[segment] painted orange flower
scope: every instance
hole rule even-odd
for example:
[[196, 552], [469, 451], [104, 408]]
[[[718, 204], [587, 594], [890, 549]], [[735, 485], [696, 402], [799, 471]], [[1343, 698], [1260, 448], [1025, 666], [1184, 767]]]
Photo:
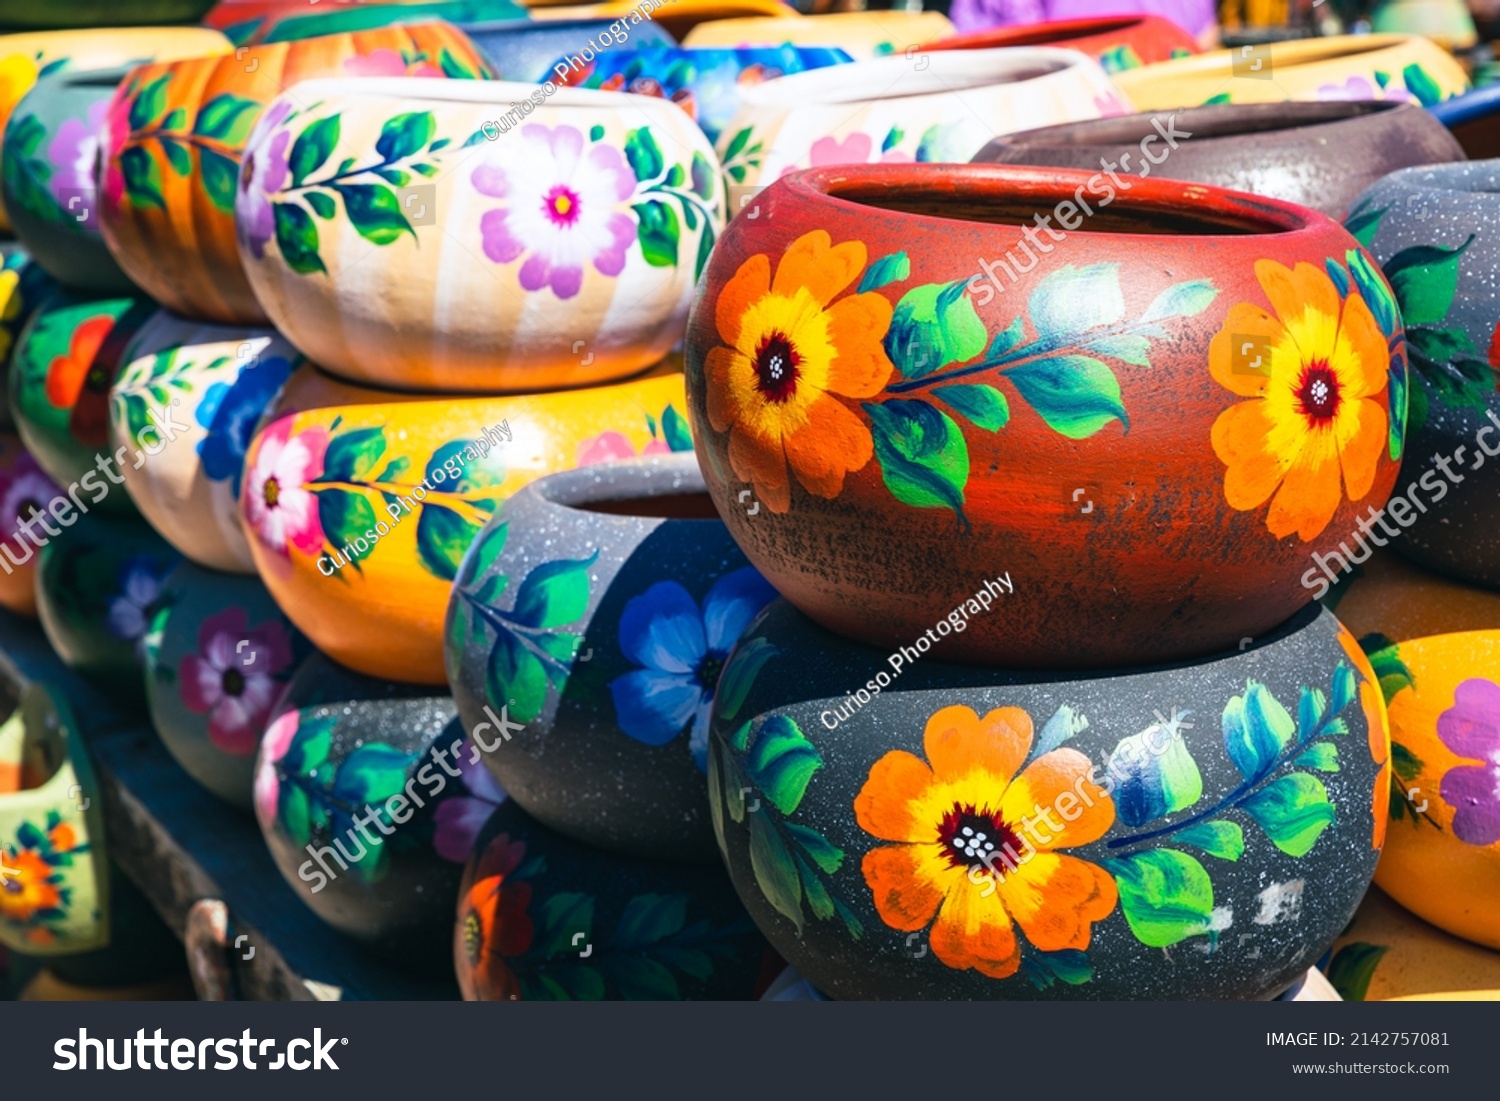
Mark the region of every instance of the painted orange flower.
[[806, 491], [831, 500], [840, 493], [846, 474], [863, 468], [873, 457], [872, 433], [840, 398], [872, 398], [882, 391], [894, 368], [881, 343], [894, 312], [887, 298], [872, 291], [832, 301], [859, 277], [867, 262], [866, 246], [857, 240], [833, 246], [828, 232], [818, 229], [797, 239], [780, 258], [773, 277], [767, 255], [750, 256], [722, 289], [716, 303], [716, 324], [722, 344], [709, 351], [705, 366], [708, 379], [707, 415], [715, 430], [729, 432], [728, 457], [735, 474], [750, 483], [771, 512], [785, 513], [790, 507], [789, 467]]
[[1373, 786], [1373, 820], [1372, 847], [1378, 850], [1383, 847], [1388, 823], [1392, 765], [1386, 702], [1373, 666], [1353, 635], [1346, 628], [1340, 627], [1339, 640], [1361, 680], [1359, 689], [1361, 704], [1367, 726], [1368, 744], [1372, 759], [1380, 767]]
[[0, 916], [21, 925], [29, 924], [39, 913], [59, 908], [63, 901], [53, 868], [37, 851], [25, 849], [16, 852], [0, 851], [0, 859], [10, 871], [3, 886], [0, 886]]
[[1114, 880], [1099, 866], [1055, 850], [1096, 842], [1112, 828], [1116, 812], [1109, 796], [1089, 778], [1093, 768], [1085, 754], [1066, 748], [1053, 749], [1021, 769], [1033, 744], [1033, 723], [1020, 708], [998, 708], [981, 718], [967, 706], [950, 706], [931, 715], [924, 732], [925, 761], [905, 751], [891, 751], [875, 763], [854, 805], [858, 823], [870, 835], [897, 843], [867, 852], [861, 866], [881, 919], [892, 928], [909, 933], [932, 926], [928, 940], [935, 956], [952, 969], [974, 969], [992, 978], [1008, 978], [1021, 966], [1021, 947], [1014, 926], [1041, 952], [1088, 948], [1092, 924], [1112, 913], [1118, 898]]
[[521, 984], [505, 960], [520, 955], [530, 947], [535, 930], [527, 911], [533, 893], [530, 883], [506, 880], [523, 864], [526, 849], [523, 841], [512, 841], [507, 834], [501, 834], [488, 844], [476, 868], [473, 885], [460, 903], [456, 950], [456, 968], [463, 994], [467, 1000], [498, 1001], [520, 1000]]
[[96, 362], [100, 350], [115, 324], [115, 319], [106, 314], [88, 319], [73, 331], [68, 354], [54, 358], [48, 369], [45, 382], [46, 397], [54, 407], [70, 409], [76, 404], [89, 378], [90, 372], [99, 368]]
[[1388, 434], [1388, 417], [1382, 401], [1387, 389], [1390, 356], [1385, 339], [1363, 298], [1355, 290], [1343, 298], [1326, 272], [1304, 261], [1291, 270], [1269, 259], [1255, 263], [1257, 277], [1274, 313], [1248, 301], [1232, 307], [1210, 346], [1209, 365], [1213, 379], [1245, 399], [1221, 413], [1210, 432], [1213, 449], [1226, 466], [1225, 491], [1229, 505], [1246, 512], [1271, 501], [1266, 524], [1277, 539], [1296, 533], [1304, 542], [1315, 538], [1325, 529], [1345, 497], [1356, 502], [1371, 491]]

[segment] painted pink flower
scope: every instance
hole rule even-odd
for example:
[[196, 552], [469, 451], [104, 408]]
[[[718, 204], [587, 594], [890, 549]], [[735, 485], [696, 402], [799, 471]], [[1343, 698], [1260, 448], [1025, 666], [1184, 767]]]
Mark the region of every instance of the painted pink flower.
[[286, 754], [298, 729], [300, 712], [292, 707], [280, 715], [269, 725], [261, 744], [260, 759], [254, 784], [253, 799], [257, 819], [263, 829], [270, 830], [274, 825], [279, 807], [280, 780], [275, 766]]
[[509, 797], [484, 765], [469, 741], [465, 739], [455, 759], [468, 795], [447, 799], [438, 804], [434, 812], [434, 849], [443, 859], [462, 864], [468, 860], [479, 832], [494, 810]]
[[105, 201], [114, 209], [118, 208], [124, 196], [124, 178], [119, 166], [119, 157], [131, 132], [129, 117], [133, 101], [132, 97], [125, 95], [123, 84], [109, 102], [103, 128], [100, 135], [101, 153], [104, 163], [103, 181]]
[[1133, 107], [1129, 104], [1115, 91], [1108, 91], [1095, 96], [1093, 102], [1101, 117], [1114, 117], [1133, 113]]
[[444, 75], [440, 68], [427, 61], [408, 63], [401, 53], [388, 48], [379, 48], [367, 54], [346, 59], [343, 66], [346, 76], [395, 77], [410, 76], [419, 77], [440, 77]]
[[236, 227], [239, 240], [258, 259], [263, 258], [265, 246], [275, 232], [274, 211], [270, 197], [285, 187], [289, 174], [289, 150], [292, 132], [279, 126], [293, 108], [291, 102], [284, 100], [276, 103], [262, 116], [248, 144], [243, 158], [236, 209]]
[[[52, 501], [64, 493], [42, 470], [29, 453], [21, 452], [8, 471], [0, 474], [0, 536], [15, 546], [25, 550], [30, 544], [19, 534], [20, 524], [37, 512], [46, 515]], [[41, 531], [37, 525], [33, 525], [32, 531]]]
[[263, 545], [287, 557], [292, 546], [309, 555], [321, 548], [324, 538], [319, 519], [316, 495], [304, 487], [321, 475], [329, 437], [323, 428], [310, 429], [290, 438], [291, 418], [287, 417], [277, 422], [261, 436], [244, 488], [243, 506], [246, 520]]
[[48, 161], [55, 167], [47, 186], [59, 204], [76, 218], [77, 212], [84, 215], [82, 225], [92, 230], [97, 227], [98, 218], [94, 202], [83, 202], [81, 211], [68, 210], [69, 204], [77, 205], [77, 197], [91, 192], [94, 187], [94, 171], [100, 148], [100, 134], [107, 117], [109, 101], [99, 100], [90, 105], [84, 119], [70, 118], [64, 121], [47, 148]]
[[[807, 167], [815, 167], [870, 163], [876, 146], [870, 135], [858, 131], [842, 139], [826, 136], [814, 142], [809, 151]], [[909, 154], [893, 149], [883, 151], [875, 160], [879, 163], [912, 163], [913, 157]], [[802, 165], [792, 165], [782, 170], [782, 176], [801, 170]]]
[[202, 622], [198, 640], [200, 653], [184, 656], [179, 667], [182, 701], [191, 712], [209, 715], [209, 736], [214, 745], [231, 756], [248, 756], [254, 753], [292, 660], [291, 643], [285, 627], [273, 620], [250, 631], [243, 608], [232, 607]]
[[575, 465], [579, 467], [641, 456], [670, 453], [670, 448], [664, 440], [654, 439], [637, 452], [628, 437], [617, 431], [607, 431], [599, 435], [584, 440], [579, 444], [577, 459]]
[[1458, 756], [1481, 763], [1451, 768], [1442, 778], [1440, 790], [1442, 798], [1456, 809], [1452, 832], [1461, 840], [1471, 845], [1488, 846], [1500, 840], [1500, 685], [1487, 679], [1473, 678], [1460, 683], [1455, 691], [1454, 706], [1442, 714], [1437, 721], [1437, 733], [1447, 747]]
[[519, 146], [506, 148], [503, 164], [498, 157], [478, 166], [471, 176], [474, 187], [483, 195], [505, 200], [505, 205], [485, 213], [480, 220], [484, 254], [497, 263], [508, 263], [526, 257], [518, 275], [521, 287], [533, 291], [549, 286], [560, 299], [578, 295], [586, 266], [592, 265], [601, 275], [618, 276], [624, 268], [627, 251], [636, 240], [636, 224], [626, 205], [638, 185], [635, 173], [618, 149], [598, 142], [586, 146], [583, 134], [576, 127], [529, 124], [521, 129]]

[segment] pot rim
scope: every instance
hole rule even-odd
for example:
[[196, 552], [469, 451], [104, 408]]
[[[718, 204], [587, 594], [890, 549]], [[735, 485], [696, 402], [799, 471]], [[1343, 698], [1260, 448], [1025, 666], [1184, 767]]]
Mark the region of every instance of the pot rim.
[[[519, 490], [513, 499], [518, 506], [526, 496], [550, 507], [572, 513], [584, 513], [620, 522], [647, 522], [654, 527], [663, 524], [724, 524], [720, 517], [702, 518], [665, 517], [658, 514], [608, 511], [587, 507], [603, 503], [619, 504], [679, 497], [700, 497], [712, 501], [696, 452], [676, 452], [669, 455], [639, 457], [580, 467], [544, 476]], [[607, 473], [613, 478], [600, 478]]]
[[1450, 127], [1476, 121], [1500, 110], [1500, 84], [1493, 84], [1471, 90], [1434, 105], [1428, 109], [1440, 122]]
[[[1047, 168], [996, 164], [942, 165], [940, 175], [930, 165], [872, 164], [822, 167], [794, 172], [772, 184], [806, 203], [831, 203], [839, 213], [868, 218], [872, 208], [886, 217], [903, 220], [916, 233], [939, 232], [955, 224], [1021, 230], [1025, 222], [981, 222], [937, 214], [917, 213], [845, 196], [867, 188], [981, 201], [1018, 199], [1036, 203], [1039, 209], [1075, 200], [1076, 192], [1099, 173], [1084, 169]], [[1339, 226], [1332, 218], [1296, 204], [1211, 185], [1156, 177], [1131, 180], [1129, 191], [1116, 197], [1126, 211], [1134, 208], [1179, 215], [1210, 227], [1203, 232], [1124, 232], [1069, 230], [1069, 234], [1095, 240], [1130, 238], [1159, 241], [1172, 240], [1191, 247], [1196, 241], [1222, 241], [1303, 233]], [[1212, 232], [1213, 221], [1242, 227], [1241, 232]]]
[[[403, 104], [422, 103], [455, 104], [479, 107], [511, 107], [541, 90], [542, 84], [513, 81], [485, 80], [455, 80], [427, 77], [373, 77], [351, 76], [317, 78], [297, 83], [281, 91], [277, 98], [283, 98], [295, 92], [299, 100], [309, 97], [360, 96], [370, 99], [395, 101]], [[655, 115], [681, 118], [697, 133], [697, 129], [677, 105], [656, 97], [613, 91], [605, 91], [558, 84], [533, 110], [538, 111], [548, 107], [603, 109], [613, 115], [626, 109], [649, 110]]]
[[[1474, 161], [1459, 161], [1442, 164], [1420, 165], [1400, 169], [1389, 174], [1372, 186], [1371, 190], [1388, 185], [1413, 191], [1431, 192], [1457, 196], [1470, 196], [1476, 203], [1488, 200], [1500, 201], [1500, 158]], [[1476, 169], [1487, 170], [1491, 187], [1479, 186], [1481, 179], [1470, 179]]]
[[1156, 28], [1164, 24], [1180, 32], [1183, 37], [1192, 38], [1187, 32], [1165, 17], [1146, 12], [1133, 13], [1123, 12], [1118, 14], [1080, 17], [1021, 26], [993, 27], [961, 34], [918, 46], [917, 52], [973, 48], [982, 48], [984, 43], [1017, 47], [1064, 45], [1071, 41], [1134, 30]]
[[[742, 90], [741, 101], [749, 109], [790, 111], [802, 108], [851, 107], [873, 103], [909, 102], [979, 92], [1003, 90], [1019, 95], [1034, 92], [1041, 80], [1079, 74], [1107, 79], [1095, 60], [1078, 51], [1054, 47], [1002, 47], [991, 49], [939, 51], [926, 55], [936, 62], [918, 70], [903, 53], [791, 74]], [[893, 94], [894, 84], [903, 76], [908, 77], [908, 90]]]
[[[1419, 35], [1389, 34], [1344, 35], [1276, 42], [1273, 66], [1276, 70], [1309, 68], [1327, 63], [1340, 62], [1356, 57], [1377, 55], [1403, 48], [1414, 48], [1420, 51], [1425, 47], [1439, 48]], [[1190, 57], [1175, 59], [1117, 74], [1130, 80], [1149, 81], [1151, 77], [1174, 78], [1189, 76], [1221, 79], [1237, 54], [1234, 49], [1222, 49]]]

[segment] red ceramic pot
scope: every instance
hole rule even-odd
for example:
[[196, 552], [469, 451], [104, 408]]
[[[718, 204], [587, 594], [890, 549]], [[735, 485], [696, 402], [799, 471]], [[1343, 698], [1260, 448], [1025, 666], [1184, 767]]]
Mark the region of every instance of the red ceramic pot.
[[1052, 46], [1077, 50], [1097, 60], [1106, 72], [1114, 73], [1178, 57], [1196, 55], [1199, 51], [1194, 38], [1170, 20], [1155, 15], [1122, 15], [1057, 21], [1031, 25], [996, 28], [950, 37], [919, 47], [920, 51], [1029, 46]]
[[1172, 660], [1232, 647], [1284, 621], [1311, 598], [1312, 555], [1347, 541], [1367, 509], [1384, 505], [1396, 477], [1402, 439], [1390, 430], [1390, 392], [1403, 393], [1406, 365], [1401, 321], [1379, 268], [1336, 221], [1296, 205], [1173, 180], [1134, 180], [1120, 192], [1104, 173], [982, 166], [872, 165], [808, 170], [784, 178], [759, 195], [760, 217], [733, 221], [711, 259], [687, 334], [687, 382], [694, 440], [718, 509], [749, 559], [792, 603], [831, 630], [884, 647], [936, 651], [953, 660], [1028, 667], [1082, 667]]

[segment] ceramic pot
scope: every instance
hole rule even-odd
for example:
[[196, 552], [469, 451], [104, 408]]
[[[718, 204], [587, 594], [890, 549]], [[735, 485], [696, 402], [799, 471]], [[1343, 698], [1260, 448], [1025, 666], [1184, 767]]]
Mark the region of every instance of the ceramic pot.
[[[161, 456], [138, 465], [127, 463], [120, 466], [126, 490], [145, 519], [187, 558], [210, 569], [252, 575], [256, 567], [237, 514], [245, 455], [261, 415], [272, 406], [291, 373], [306, 361], [273, 329], [204, 325], [161, 309], [142, 326], [126, 353], [127, 362], [111, 388], [109, 406], [110, 447], [135, 452], [162, 441]], [[159, 426], [169, 425], [170, 440]]]
[[68, 502], [62, 490], [50, 479], [26, 450], [17, 436], [10, 432], [0, 431], [0, 537], [0, 605], [16, 614], [35, 618], [36, 612], [35, 571], [35, 545], [20, 533], [21, 524], [37, 512], [47, 516], [49, 507], [56, 501]]
[[1450, 130], [1469, 158], [1478, 160], [1500, 157], [1500, 83], [1484, 86], [1434, 105], [1430, 109], [1432, 114]]
[[1394, 35], [1351, 35], [1288, 41], [1233, 50], [1220, 50], [1120, 73], [1115, 77], [1121, 90], [1142, 112], [1223, 102], [1243, 103], [1294, 100], [1346, 100], [1399, 99], [1429, 106], [1468, 90], [1469, 80], [1461, 65], [1448, 53], [1424, 37]]
[[312, 649], [281, 613], [258, 578], [228, 575], [184, 561], [165, 577], [159, 599], [160, 610], [145, 642], [145, 690], [152, 723], [170, 754], [195, 781], [225, 801], [248, 810], [252, 805], [256, 753], [274, 710], [296, 667]]
[[8, 868], [6, 890], [0, 890], [0, 947], [34, 956], [64, 955], [96, 949], [110, 942], [109, 881], [102, 793], [92, 768], [78, 723], [65, 699], [40, 682], [27, 685], [6, 722], [0, 728], [0, 768], [19, 783], [0, 783], [0, 860]]
[[1406, 909], [1457, 936], [1491, 948], [1500, 948], [1500, 682], [1500, 629], [1425, 637], [1382, 646], [1370, 655], [1385, 690], [1390, 715], [1393, 777], [1390, 799], [1391, 825], [1375, 881]]
[[637, 50], [675, 47], [676, 41], [662, 28], [649, 19], [633, 26], [626, 21], [601, 18], [563, 21], [505, 20], [491, 23], [465, 24], [461, 28], [486, 57], [499, 79], [517, 83], [541, 83], [559, 78], [553, 67], [587, 51], [597, 54], [596, 63], [608, 58], [629, 59]]
[[563, 74], [565, 82], [586, 87], [622, 91], [671, 99], [697, 122], [711, 142], [716, 140], [743, 105], [743, 90], [781, 76], [840, 64], [851, 60], [842, 49], [826, 47], [796, 47], [785, 45], [778, 47], [732, 49], [706, 48], [645, 47], [625, 52], [601, 52], [575, 76], [567, 70]]
[[[1331, 614], [1310, 607], [1248, 648], [1173, 666], [1078, 673], [1027, 674], [905, 658], [836, 638], [778, 600], [749, 628], [732, 655], [715, 697], [709, 751], [710, 804], [720, 845], [741, 898], [774, 947], [822, 992], [836, 999], [1248, 999], [1274, 997], [1304, 973], [1347, 924], [1374, 871], [1387, 803], [1385, 726], [1378, 685], [1362, 651]], [[1188, 952], [1232, 939], [1238, 950], [1196, 954], [1191, 968], [1161, 967], [1161, 951]]]
[[625, 383], [577, 391], [496, 398], [410, 398], [336, 382], [310, 366], [296, 373], [252, 444], [246, 460], [241, 516], [258, 570], [280, 606], [319, 649], [354, 669], [379, 677], [420, 684], [444, 685], [442, 630], [452, 580], [469, 545], [503, 499], [541, 475], [641, 451], [658, 441], [658, 425], [682, 422], [682, 376], [665, 367]]
[[[142, 27], [51, 31], [0, 36], [0, 129], [2, 133], [15, 106], [41, 77], [59, 72], [109, 68], [149, 60], [226, 54], [231, 47], [227, 39], [216, 31], [200, 28]], [[5, 211], [0, 206], [0, 230], [9, 231], [11, 227]]]
[[[258, 324], [266, 320], [247, 283], [236, 248], [234, 201], [246, 139], [265, 106], [290, 85], [313, 78], [341, 75], [431, 75], [482, 79], [489, 67], [460, 31], [444, 23], [425, 23], [237, 49], [235, 57], [199, 59], [137, 67], [120, 86], [109, 105], [101, 136], [100, 221], [105, 242], [126, 274], [161, 304], [187, 316], [223, 323]], [[283, 166], [250, 157], [242, 172], [252, 187], [260, 188]], [[388, 222], [399, 215], [385, 206], [372, 205], [367, 215]], [[374, 194], [349, 185], [355, 201], [381, 202]], [[293, 109], [290, 101], [282, 100], [273, 124]]]
[[1413, 916], [1376, 888], [1366, 895], [1350, 926], [1335, 943], [1331, 959], [1323, 967], [1331, 981], [1346, 1001], [1500, 1001], [1500, 954], [1449, 935]]
[[973, 157], [974, 163], [1018, 164], [1098, 170], [1108, 164], [1131, 176], [1153, 175], [1252, 192], [1307, 206], [1341, 220], [1364, 189], [1397, 168], [1465, 159], [1463, 149], [1429, 112], [1413, 104], [1363, 101], [1359, 102], [1224, 104], [1176, 111], [1167, 117], [1147, 113], [1059, 125], [998, 137]]
[[1031, 46], [1051, 46], [1076, 50], [1095, 59], [1107, 73], [1113, 73], [1179, 57], [1196, 55], [1199, 51], [1193, 37], [1170, 20], [1154, 15], [1122, 15], [1057, 21], [989, 29], [938, 40], [921, 46], [920, 51]]
[[[616, 380], [649, 368], [679, 342], [696, 282], [723, 221], [724, 199], [711, 146], [682, 111], [659, 100], [569, 88], [548, 96], [532, 85], [401, 80], [305, 83], [273, 105], [249, 141], [249, 156], [266, 166], [267, 177], [247, 173], [237, 203], [242, 259], [255, 293], [278, 329], [323, 369], [355, 382], [429, 393], [535, 391]], [[506, 119], [507, 104], [526, 101], [528, 124]], [[390, 178], [434, 181], [403, 189], [387, 184]], [[311, 96], [321, 106], [291, 114]], [[380, 263], [367, 263], [372, 247], [380, 250]]]
[[139, 448], [110, 450], [109, 439], [108, 392], [125, 361], [128, 347], [156, 307], [140, 297], [96, 297], [58, 290], [37, 309], [20, 336], [8, 378], [11, 412], [23, 442], [49, 476], [63, 487], [78, 485], [89, 494], [89, 507], [122, 515], [136, 514], [128, 494], [115, 488], [124, 480], [118, 470], [132, 461], [142, 465], [166, 445], [160, 434]]
[[212, 6], [212, 0], [0, 0], [0, 27], [31, 28], [42, 30], [63, 27], [95, 28], [194, 22]]
[[966, 162], [996, 134], [1034, 126], [1128, 113], [1130, 107], [1096, 63], [1073, 51], [1044, 48], [1011, 48], [932, 53], [921, 67], [903, 55], [791, 75], [742, 91], [743, 106], [721, 134], [717, 149], [730, 180], [749, 189], [769, 184], [792, 170], [812, 166], [921, 161]]
[[1371, 28], [1376, 33], [1392, 33], [1427, 37], [1448, 51], [1463, 51], [1474, 46], [1478, 38], [1474, 20], [1463, 0], [1380, 0], [1371, 16]]
[[1500, 270], [1500, 160], [1404, 169], [1375, 184], [1362, 195], [1345, 223], [1383, 267], [1406, 326], [1411, 381], [1407, 431], [1412, 459], [1406, 464], [1394, 500], [1382, 524], [1394, 549], [1422, 565], [1477, 584], [1500, 588], [1500, 462], [1500, 443], [1491, 451], [1492, 438], [1500, 436], [1500, 293], [1494, 282]]
[[13, 242], [0, 242], [0, 428], [11, 429], [15, 426], [9, 403], [9, 369], [17, 339], [37, 306], [57, 289], [57, 285], [21, 246]]
[[1316, 580], [1323, 586], [1314, 593], [1359, 639], [1376, 633], [1398, 642], [1431, 635], [1500, 628], [1500, 593], [1471, 587], [1419, 568], [1387, 549], [1376, 553], [1347, 574], [1340, 574], [1332, 562], [1328, 572], [1338, 584], [1329, 586], [1326, 575], [1319, 575]]
[[784, 45], [841, 48], [858, 61], [894, 54], [903, 54], [910, 48], [950, 36], [954, 27], [947, 17], [936, 11], [918, 12], [885, 10], [870, 12], [843, 12], [796, 18], [757, 17], [720, 19], [699, 25], [679, 38], [685, 47], [765, 48]]
[[337, 33], [368, 30], [402, 24], [442, 20], [456, 25], [479, 20], [528, 22], [526, 8], [506, 0], [440, 0], [436, 2], [412, 2], [367, 4], [309, 12], [305, 4], [285, 7], [278, 12], [272, 12], [247, 28], [239, 24], [242, 41], [253, 44], [293, 41]]
[[744, 1000], [756, 998], [781, 965], [745, 913], [724, 873], [718, 868], [691, 867], [603, 853], [569, 841], [533, 821], [512, 800], [499, 807], [483, 827], [464, 873], [452, 938], [453, 961], [464, 997], [470, 1001], [633, 1000]]
[[654, 6], [641, 0], [613, 0], [587, 4], [547, 3], [539, 4], [534, 1], [528, 5], [528, 14], [533, 21], [569, 20], [602, 18], [614, 20], [628, 19], [633, 13], [658, 25], [676, 41], [680, 41], [697, 27], [718, 22], [774, 20], [778, 23], [799, 18], [801, 14], [795, 7], [777, 0], [659, 0]]
[[[724, 660], [741, 631], [776, 593], [744, 559], [708, 499], [695, 455], [613, 462], [550, 476], [528, 485], [496, 512], [463, 561], [450, 601], [445, 642], [449, 681], [462, 716], [487, 766], [521, 807], [547, 826], [592, 847], [638, 856], [680, 860], [716, 859], [703, 783], [709, 708]], [[497, 713], [511, 724], [495, 731]]]
[[163, 581], [181, 559], [160, 537], [138, 520], [92, 513], [57, 522], [63, 527], [37, 533], [43, 544], [38, 554], [37, 610], [44, 633], [61, 660], [111, 696], [135, 707], [144, 702], [143, 664], [147, 632], [154, 618], [163, 608]]
[[[1366, 508], [1383, 505], [1398, 474], [1388, 434], [1391, 376], [1404, 381], [1401, 329], [1380, 274], [1338, 223], [1302, 207], [1174, 181], [1141, 179], [1122, 195], [1081, 171], [965, 166], [908, 166], [884, 165], [796, 173], [759, 196], [760, 218], [737, 217], [717, 247], [687, 333], [689, 410], [709, 489], [738, 544], [781, 594], [827, 628], [889, 648], [927, 636], [947, 659], [1041, 668], [1104, 666], [1192, 657], [1268, 632], [1312, 598], [1300, 581], [1314, 553], [1336, 547]], [[999, 602], [960, 633], [933, 639], [932, 627], [982, 592]], [[1325, 334], [1304, 353], [1290, 335], [1311, 303]], [[1037, 233], [1043, 209], [1069, 232], [1061, 249]], [[1324, 448], [1339, 449], [1344, 470], [1311, 464]], [[1234, 570], [1204, 571], [1204, 560], [1236, 562]]]

